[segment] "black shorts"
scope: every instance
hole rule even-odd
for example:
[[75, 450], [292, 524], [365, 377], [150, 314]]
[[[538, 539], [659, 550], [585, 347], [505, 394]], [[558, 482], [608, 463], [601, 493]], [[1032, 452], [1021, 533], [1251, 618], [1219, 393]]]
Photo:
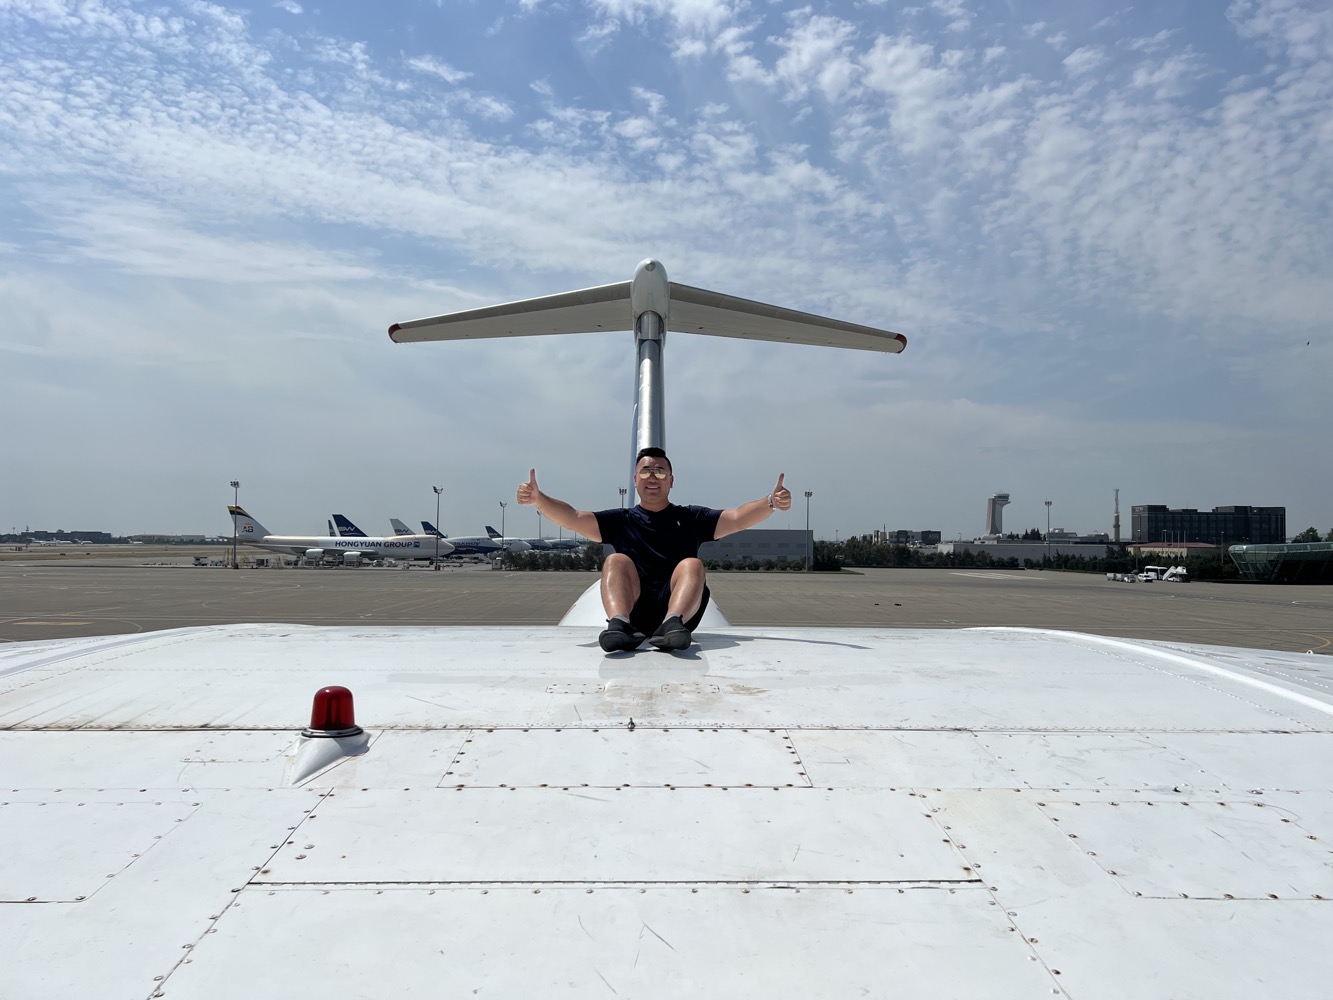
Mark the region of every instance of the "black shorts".
[[[637, 631], [650, 636], [661, 625], [667, 614], [671, 590], [670, 582], [659, 582], [640, 578], [640, 595], [629, 615], [631, 624]], [[709, 603], [710, 592], [706, 584], [701, 595], [699, 608], [689, 620], [684, 622], [685, 627], [692, 632], [697, 628]]]

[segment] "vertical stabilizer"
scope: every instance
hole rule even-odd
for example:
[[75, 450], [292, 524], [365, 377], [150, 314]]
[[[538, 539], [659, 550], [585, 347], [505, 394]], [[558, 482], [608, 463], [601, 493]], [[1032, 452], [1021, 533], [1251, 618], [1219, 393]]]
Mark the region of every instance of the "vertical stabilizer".
[[366, 533], [348, 519], [345, 515], [339, 514], [334, 514], [333, 519], [337, 527], [338, 533], [340, 537], [349, 538], [362, 538], [367, 537]]
[[228, 505], [228, 509], [233, 521], [234, 529], [237, 537], [243, 539], [256, 539], [261, 538], [269, 534], [268, 530], [254, 519], [242, 508], [238, 506]]

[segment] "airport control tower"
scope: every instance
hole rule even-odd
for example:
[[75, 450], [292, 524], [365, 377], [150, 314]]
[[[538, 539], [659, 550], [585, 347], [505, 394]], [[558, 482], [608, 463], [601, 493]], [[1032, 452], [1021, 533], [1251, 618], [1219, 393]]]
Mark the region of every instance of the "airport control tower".
[[1002, 508], [1010, 503], [1010, 495], [1006, 493], [998, 493], [991, 496], [987, 501], [986, 536], [1003, 536], [1002, 519]]

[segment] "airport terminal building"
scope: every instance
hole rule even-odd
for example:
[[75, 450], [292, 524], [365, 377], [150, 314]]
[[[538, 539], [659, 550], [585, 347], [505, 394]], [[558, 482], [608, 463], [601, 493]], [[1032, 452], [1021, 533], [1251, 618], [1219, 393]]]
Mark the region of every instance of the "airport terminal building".
[[800, 529], [774, 529], [750, 528], [718, 540], [702, 543], [699, 552], [700, 558], [706, 561], [742, 561], [746, 560], [757, 561], [772, 560], [802, 563], [813, 551], [813, 532]]

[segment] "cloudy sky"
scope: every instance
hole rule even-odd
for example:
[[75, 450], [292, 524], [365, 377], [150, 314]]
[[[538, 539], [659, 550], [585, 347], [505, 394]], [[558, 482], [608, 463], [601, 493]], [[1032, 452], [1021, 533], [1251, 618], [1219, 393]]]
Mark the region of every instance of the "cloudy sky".
[[0, 0], [0, 527], [229, 533], [230, 479], [241, 481], [240, 501], [273, 532], [320, 532], [334, 511], [375, 532], [436, 515], [432, 485], [443, 485], [442, 530], [463, 535], [505, 518], [509, 533], [534, 534], [537, 517], [511, 500], [532, 465], [544, 490], [588, 509], [618, 505], [630, 444], [631, 334], [394, 346], [384, 332], [395, 321], [628, 279], [642, 258], [660, 259], [672, 280], [893, 330], [909, 339], [901, 356], [669, 335], [667, 444], [677, 467], [676, 500], [726, 507], [767, 493], [781, 470], [799, 502], [769, 526], [804, 527], [804, 490], [818, 537], [889, 527], [981, 534], [987, 495], [1010, 491], [1005, 528], [1052, 527], [1110, 531], [1116, 487], [1126, 536], [1134, 503], [1286, 505], [1289, 531], [1333, 527], [1333, 12], [1324, 0], [1114, 3], [1020, 0], [423, 0], [221, 3], [192, 0]]

